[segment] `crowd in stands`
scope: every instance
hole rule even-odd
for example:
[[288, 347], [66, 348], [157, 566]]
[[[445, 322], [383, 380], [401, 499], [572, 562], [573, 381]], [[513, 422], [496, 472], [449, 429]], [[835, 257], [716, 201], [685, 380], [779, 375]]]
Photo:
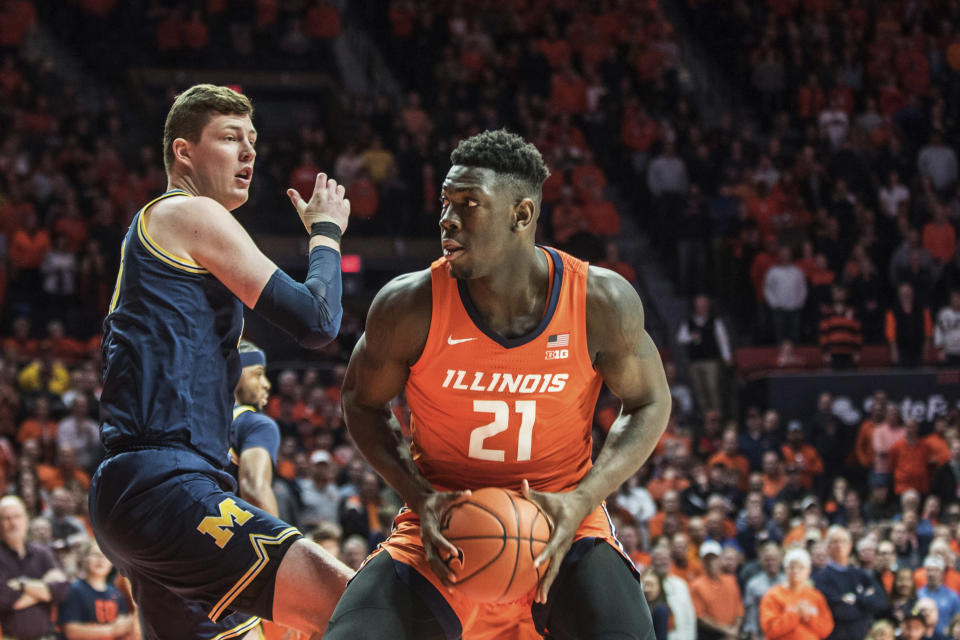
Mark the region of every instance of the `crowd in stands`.
[[[890, 362], [909, 366], [936, 359], [931, 346], [956, 359], [955, 310], [948, 310], [950, 294], [960, 285], [960, 255], [956, 241], [960, 215], [957, 149], [960, 132], [956, 115], [960, 106], [960, 35], [957, 3], [770, 0], [766, 2], [739, 1], [729, 6], [707, 2], [685, 2], [688, 27], [757, 116], [759, 128], [738, 130], [728, 118], [713, 128], [680, 130], [679, 152], [692, 183], [700, 186], [694, 197], [712, 225], [699, 246], [704, 251], [712, 244], [720, 274], [710, 290], [726, 301], [739, 320], [754, 325], [759, 339], [825, 344], [827, 358], [843, 353], [842, 365], [855, 361], [861, 344], [888, 344]], [[837, 318], [848, 319], [836, 344]], [[755, 296], [734, 295], [749, 287]]]
[[[960, 353], [960, 255], [955, 238], [960, 216], [956, 150], [960, 83], [960, 21], [955, 3], [882, 2], [786, 0], [687, 3], [687, 24], [757, 109], [757, 129], [726, 115], [713, 124], [702, 122], [693, 105], [682, 43], [656, 2], [638, 0], [489, 2], [353, 2], [334, 22], [329, 1], [153, 3], [145, 16], [130, 13], [137, 3], [75, 0], [63, 12], [80, 24], [110, 24], [135, 53], [138, 36], [156, 44], [164, 64], [211, 64], [225, 51], [237, 60], [291, 60], [292, 69], [329, 59], [330, 40], [352, 19], [371, 33], [406, 92], [398, 105], [390, 96], [336, 96], [335, 121], [304, 123], [296, 139], [261, 143], [255, 191], [265, 185], [304, 187], [322, 167], [348, 186], [353, 212], [350, 234], [393, 232], [400, 239], [436, 233], [438, 187], [456, 141], [483, 128], [506, 126], [537, 144], [553, 173], [544, 188], [541, 238], [637, 280], [632, 265], [619, 257], [617, 240], [629, 219], [649, 232], [684, 294], [699, 294], [678, 336], [690, 355], [692, 394], [667, 362], [676, 406], [668, 430], [649, 463], [607, 501], [626, 551], [641, 569], [659, 640], [764, 638], [891, 640], [893, 628], [911, 640], [949, 635], [959, 640], [960, 416], [956, 410], [921, 424], [879, 391], [864, 422], [852, 429], [840, 420], [827, 393], [803, 421], [784, 424], [775, 408], [746, 407], [741, 420], [724, 421], [723, 392], [715, 382], [735, 360], [732, 328], [719, 319], [710, 297], [759, 343], [816, 343], [824, 361], [837, 368], [856, 366], [867, 345], [884, 344], [883, 362], [914, 366], [939, 354], [955, 365]], [[49, 59], [30, 59], [22, 45], [38, 14], [31, 0], [3, 0], [0, 9], [0, 300], [5, 328], [0, 376], [0, 483], [25, 502], [33, 540], [50, 546], [68, 576], [78, 576], [88, 534], [85, 492], [98, 459], [99, 321], [106, 309], [119, 260], [120, 238], [135, 210], [166, 186], [155, 143], [143, 144], [121, 99], [91, 100], [57, 75]], [[355, 567], [385, 534], [400, 504], [349, 442], [339, 408], [339, 369], [276, 372], [268, 412], [283, 431], [275, 488], [282, 515]], [[600, 443], [618, 408], [604, 395], [597, 411], [595, 440]], [[343, 348], [329, 352], [335, 364], [347, 354]]]

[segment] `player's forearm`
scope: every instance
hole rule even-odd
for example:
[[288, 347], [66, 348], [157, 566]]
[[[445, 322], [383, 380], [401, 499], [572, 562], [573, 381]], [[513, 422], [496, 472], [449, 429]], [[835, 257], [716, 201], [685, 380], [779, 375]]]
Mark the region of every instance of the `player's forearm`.
[[320, 245], [311, 248], [307, 278], [303, 283], [297, 283], [280, 269], [276, 269], [259, 295], [254, 310], [297, 339], [302, 346], [309, 348], [320, 348], [332, 341], [338, 333], [342, 316], [341, 296], [342, 286], [339, 251]]
[[577, 487], [577, 491], [589, 497], [589, 502], [596, 506], [635, 473], [652, 453], [664, 431], [669, 417], [670, 405], [669, 392], [656, 394], [651, 401], [629, 412], [622, 413], [610, 428], [605, 442], [594, 465]]
[[241, 477], [239, 485], [240, 493], [240, 497], [254, 506], [263, 510], [274, 516], [279, 516], [278, 505], [271, 486], [262, 482], [252, 481]]
[[415, 510], [423, 496], [434, 492], [433, 487], [417, 468], [403, 439], [400, 424], [388, 407], [376, 408], [363, 406], [353, 401], [352, 392], [345, 392], [343, 405], [346, 425], [358, 448], [373, 468], [395, 489], [406, 504]]

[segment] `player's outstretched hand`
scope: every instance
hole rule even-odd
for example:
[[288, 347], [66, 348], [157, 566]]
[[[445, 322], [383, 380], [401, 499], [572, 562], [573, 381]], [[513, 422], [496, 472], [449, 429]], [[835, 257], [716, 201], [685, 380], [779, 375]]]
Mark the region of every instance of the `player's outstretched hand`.
[[309, 201], [305, 201], [296, 189], [290, 188], [286, 193], [297, 210], [308, 234], [313, 223], [327, 221], [336, 223], [340, 228], [342, 233], [346, 231], [350, 212], [350, 202], [345, 197], [345, 187], [323, 173], [318, 173], [315, 185]]
[[424, 546], [427, 558], [436, 576], [448, 587], [452, 586], [455, 582], [453, 572], [449, 565], [451, 559], [459, 557], [459, 550], [441, 534], [441, 519], [444, 513], [451, 503], [472, 493], [468, 490], [457, 492], [436, 492], [428, 494], [414, 509], [420, 519], [421, 539]]
[[551, 535], [547, 544], [533, 563], [538, 567], [548, 563], [547, 569], [538, 586], [535, 601], [542, 604], [546, 603], [550, 589], [559, 571], [564, 557], [571, 547], [575, 533], [583, 520], [597, 506], [590, 504], [576, 491], [564, 493], [543, 493], [530, 489], [528, 481], [524, 479], [522, 485], [522, 493], [524, 497], [538, 505], [548, 518], [551, 528]]

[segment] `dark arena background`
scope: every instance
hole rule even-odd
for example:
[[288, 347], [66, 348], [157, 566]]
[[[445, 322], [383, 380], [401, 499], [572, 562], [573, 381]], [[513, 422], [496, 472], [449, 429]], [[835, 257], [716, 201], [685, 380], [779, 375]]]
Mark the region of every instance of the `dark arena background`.
[[[821, 588], [821, 573], [842, 564], [834, 538], [847, 532], [854, 548], [848, 562], [868, 574], [884, 604], [869, 605], [861, 592], [827, 596], [835, 623], [830, 640], [918, 638], [910, 622], [922, 620], [926, 638], [960, 640], [960, 342], [960, 179], [960, 1], [903, 0], [0, 0], [0, 490], [26, 501], [32, 539], [52, 547], [69, 576], [77, 575], [88, 531], [86, 491], [102, 452], [97, 438], [101, 326], [116, 279], [122, 238], [138, 208], [166, 189], [161, 140], [164, 117], [175, 95], [200, 81], [231, 86], [253, 99], [259, 142], [250, 199], [235, 214], [265, 253], [300, 282], [305, 277], [307, 236], [284, 191], [290, 185], [307, 195], [319, 170], [345, 185], [353, 208], [343, 247], [344, 318], [338, 339], [311, 353], [249, 310], [244, 335], [265, 349], [273, 389], [266, 409], [283, 433], [274, 485], [283, 518], [329, 546], [354, 568], [389, 531], [399, 498], [367, 465], [345, 432], [339, 387], [374, 293], [399, 273], [423, 269], [440, 256], [440, 187], [458, 141], [485, 129], [507, 128], [536, 145], [552, 173], [543, 188], [537, 240], [622, 274], [638, 290], [671, 386], [673, 407], [666, 433], [647, 464], [606, 502], [627, 553], [643, 573], [657, 576], [647, 598], [670, 612], [656, 640], [813, 639], [804, 625], [784, 631], [762, 623], [763, 596], [780, 574], [781, 554], [799, 546], [811, 553], [813, 583]], [[595, 452], [621, 407], [604, 389], [594, 419]], [[720, 544], [721, 580], [704, 572], [712, 541]], [[406, 428], [409, 414], [401, 396], [393, 409]], [[0, 592], [0, 624], [12, 609]]]

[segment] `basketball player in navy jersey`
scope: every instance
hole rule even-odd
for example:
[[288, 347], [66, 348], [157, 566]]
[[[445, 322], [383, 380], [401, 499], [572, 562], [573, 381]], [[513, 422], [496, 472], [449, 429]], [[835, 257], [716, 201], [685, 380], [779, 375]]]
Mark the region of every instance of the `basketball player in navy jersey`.
[[246, 202], [256, 155], [252, 105], [246, 97], [226, 87], [196, 85], [177, 97], [167, 116], [164, 132], [164, 158], [169, 190], [142, 208], [135, 216], [122, 245], [120, 270], [104, 326], [101, 440], [107, 453], [90, 484], [90, 520], [103, 551], [129, 580], [144, 621], [145, 638], [175, 638], [167, 628], [183, 609], [170, 609], [170, 596], [204, 603], [213, 622], [232, 611], [273, 620], [319, 637], [352, 571], [291, 526], [235, 495], [236, 483], [226, 471], [229, 431], [241, 362], [237, 350], [244, 306], [251, 308], [313, 349], [335, 338], [342, 313], [339, 241], [351, 211], [343, 187], [321, 173], [307, 202], [294, 189], [287, 192], [310, 236], [308, 273], [304, 283], [295, 282], [262, 253], [230, 212]]

